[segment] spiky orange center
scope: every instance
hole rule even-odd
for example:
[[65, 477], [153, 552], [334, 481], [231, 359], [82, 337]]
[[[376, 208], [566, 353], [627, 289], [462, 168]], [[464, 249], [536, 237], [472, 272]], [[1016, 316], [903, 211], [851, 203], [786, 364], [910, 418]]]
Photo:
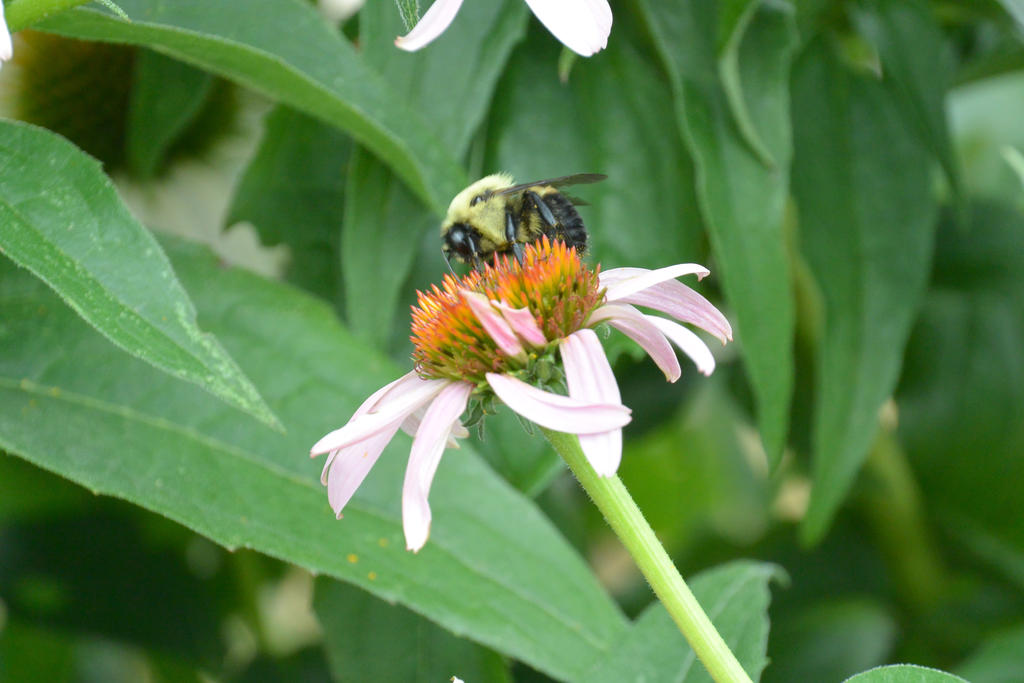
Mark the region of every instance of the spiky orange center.
[[430, 292], [417, 292], [418, 304], [412, 307], [411, 339], [414, 345], [413, 357], [418, 371], [424, 378], [445, 378], [482, 383], [487, 372], [515, 372], [523, 369], [547, 348], [531, 349], [527, 358], [512, 358], [502, 352], [477, 319], [462, 296], [461, 290], [477, 292], [515, 308], [527, 308], [546, 337], [549, 346], [582, 327], [602, 298], [598, 279], [599, 268], [591, 269], [584, 264], [574, 250], [557, 241], [552, 243], [545, 237], [539, 242], [526, 245], [522, 264], [507, 256], [498, 256], [481, 271], [473, 271], [461, 278], [445, 275], [440, 289], [435, 284]]

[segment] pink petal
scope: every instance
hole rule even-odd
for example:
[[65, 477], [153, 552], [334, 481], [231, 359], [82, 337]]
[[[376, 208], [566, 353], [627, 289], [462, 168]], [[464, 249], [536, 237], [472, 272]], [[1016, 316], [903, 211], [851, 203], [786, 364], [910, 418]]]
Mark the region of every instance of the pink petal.
[[665, 375], [667, 380], [671, 382], [677, 381], [681, 374], [681, 369], [675, 353], [665, 336], [647, 317], [628, 304], [607, 304], [594, 311], [589, 320], [589, 325], [605, 321], [628, 336], [640, 345], [651, 357]]
[[501, 350], [509, 357], [522, 356], [524, 350], [512, 328], [502, 315], [494, 310], [486, 296], [466, 290], [461, 290], [461, 295], [470, 308], [474, 315]]
[[328, 500], [337, 517], [341, 518], [343, 509], [352, 497], [397, 431], [399, 425], [395, 424], [390, 428], [366, 440], [352, 445], [338, 451], [332, 451], [330, 461], [331, 465], [327, 478]]
[[561, 42], [575, 52], [583, 56], [590, 56], [606, 46], [612, 23], [612, 14], [607, 0], [526, 0], [532, 11], [546, 28]]
[[342, 449], [334, 450], [329, 452], [322, 469], [321, 478], [320, 477], [321, 484], [326, 486], [328, 482], [328, 476], [331, 465]]
[[[732, 329], [724, 315], [706, 299], [695, 291], [683, 284], [674, 280], [668, 280], [627, 296], [619, 297], [616, 302], [649, 307], [671, 316], [678, 320], [696, 325], [716, 336], [724, 343], [732, 339]], [[608, 287], [641, 273], [650, 272], [639, 268], [620, 268], [601, 273], [601, 284]]]
[[[415, 382], [408, 375], [388, 386], [386, 399], [379, 399], [376, 405], [367, 412], [355, 416], [344, 426], [325, 435], [311, 448], [311, 454], [315, 455], [339, 449], [367, 439], [393, 426], [397, 427], [407, 416], [432, 399], [451, 381], [447, 380], [424, 380], [415, 375]], [[401, 391], [394, 390], [401, 385]], [[360, 409], [367, 405], [368, 400]]]
[[[421, 407], [407, 417], [401, 424], [401, 430], [410, 436], [414, 436], [418, 430], [424, 415], [426, 411], [426, 407]], [[463, 439], [469, 437], [469, 432], [460, 422], [456, 422], [447, 443], [448, 447], [456, 449], [460, 447], [455, 439]]]
[[497, 309], [519, 337], [534, 346], [543, 346], [547, 344], [547, 339], [528, 308], [515, 309], [501, 302], [491, 301], [491, 305]]
[[[413, 383], [420, 378], [415, 372], [410, 372], [382, 387], [375, 392], [360, 405], [349, 420], [349, 424], [356, 418], [374, 409], [391, 390], [401, 391], [402, 387]], [[329, 453], [322, 470], [321, 483], [327, 486], [328, 478], [328, 473], [333, 462], [341, 449], [333, 449]], [[322, 450], [317, 452], [311, 452], [311, 458], [322, 454]]]
[[[560, 350], [565, 368], [567, 384], [570, 397], [590, 402], [621, 403], [620, 392], [604, 351], [596, 334], [591, 329], [582, 329], [568, 336], [560, 342]], [[599, 475], [607, 477], [614, 475], [621, 460], [622, 444], [622, 429], [614, 429], [605, 433], [578, 435], [585, 456]]]
[[606, 297], [609, 302], [614, 301], [651, 287], [664, 281], [671, 280], [684, 275], [695, 274], [702, 278], [711, 272], [699, 264], [678, 264], [654, 270], [636, 268], [633, 275], [621, 278], [623, 269], [614, 269], [600, 275], [600, 283], [607, 288]]
[[708, 376], [715, 370], [715, 360], [706, 344], [692, 331], [672, 321], [654, 316], [644, 316], [687, 355], [692, 359], [701, 373]]
[[11, 36], [8, 29], [4, 15], [3, 1], [0, 0], [0, 63], [10, 60], [13, 55], [13, 48]]
[[396, 38], [395, 45], [401, 49], [408, 51], [416, 51], [430, 43], [446, 30], [453, 20], [461, 6], [463, 0], [436, 0], [421, 18], [414, 28], [407, 35]]
[[429, 534], [431, 513], [428, 502], [429, 490], [451, 431], [465, 408], [474, 385], [467, 382], [455, 382], [445, 387], [430, 405], [414, 440], [406, 471], [402, 496], [403, 526], [408, 550], [417, 551], [425, 544]]
[[631, 420], [629, 408], [618, 403], [588, 403], [569, 397], [543, 391], [513, 377], [489, 372], [486, 377], [493, 391], [510, 408], [532, 422], [547, 428], [573, 434], [588, 434], [601, 433], [624, 426]]

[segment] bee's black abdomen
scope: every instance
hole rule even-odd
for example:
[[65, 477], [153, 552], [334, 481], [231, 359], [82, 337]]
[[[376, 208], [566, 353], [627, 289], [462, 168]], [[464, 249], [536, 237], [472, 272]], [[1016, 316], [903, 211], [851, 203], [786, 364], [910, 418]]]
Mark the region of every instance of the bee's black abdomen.
[[556, 221], [556, 225], [550, 226], [542, 220], [541, 225], [542, 232], [551, 239], [558, 239], [576, 249], [577, 253], [582, 254], [586, 251], [587, 241], [587, 233], [583, 221], [572, 202], [567, 197], [556, 191], [552, 191], [539, 198], [550, 210]]

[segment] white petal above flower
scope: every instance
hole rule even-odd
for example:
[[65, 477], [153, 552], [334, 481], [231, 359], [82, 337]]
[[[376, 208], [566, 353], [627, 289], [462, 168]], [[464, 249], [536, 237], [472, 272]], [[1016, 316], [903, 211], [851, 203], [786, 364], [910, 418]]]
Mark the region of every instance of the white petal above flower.
[[4, 14], [3, 0], [0, 0], [0, 67], [2, 63], [11, 59], [13, 55], [13, 48], [11, 36], [8, 30]]
[[607, 0], [525, 0], [540, 22], [562, 43], [581, 56], [590, 56], [606, 47], [612, 24], [612, 13]]
[[[559, 41], [581, 56], [591, 56], [605, 47], [612, 25], [612, 13], [607, 0], [526, 0], [527, 4], [538, 19]], [[430, 43], [448, 28], [461, 6], [463, 0], [436, 0], [409, 33], [396, 39], [395, 46], [408, 51], [416, 51]]]
[[454, 19], [464, 0], [436, 0], [409, 33], [395, 39], [395, 46], [407, 51], [416, 51], [424, 47], [445, 31]]

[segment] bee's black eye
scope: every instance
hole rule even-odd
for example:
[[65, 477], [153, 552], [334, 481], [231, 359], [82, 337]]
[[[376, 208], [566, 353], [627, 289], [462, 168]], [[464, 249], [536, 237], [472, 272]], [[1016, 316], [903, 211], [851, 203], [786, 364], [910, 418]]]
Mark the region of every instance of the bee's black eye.
[[472, 258], [479, 250], [475, 237], [474, 232], [468, 225], [459, 223], [452, 226], [445, 235], [444, 239], [445, 243], [444, 245], [450, 253], [454, 253], [458, 258], [464, 262], [469, 262]]
[[479, 203], [485, 200], [486, 197], [483, 193], [472, 198], [470, 202], [470, 206], [474, 206]]

